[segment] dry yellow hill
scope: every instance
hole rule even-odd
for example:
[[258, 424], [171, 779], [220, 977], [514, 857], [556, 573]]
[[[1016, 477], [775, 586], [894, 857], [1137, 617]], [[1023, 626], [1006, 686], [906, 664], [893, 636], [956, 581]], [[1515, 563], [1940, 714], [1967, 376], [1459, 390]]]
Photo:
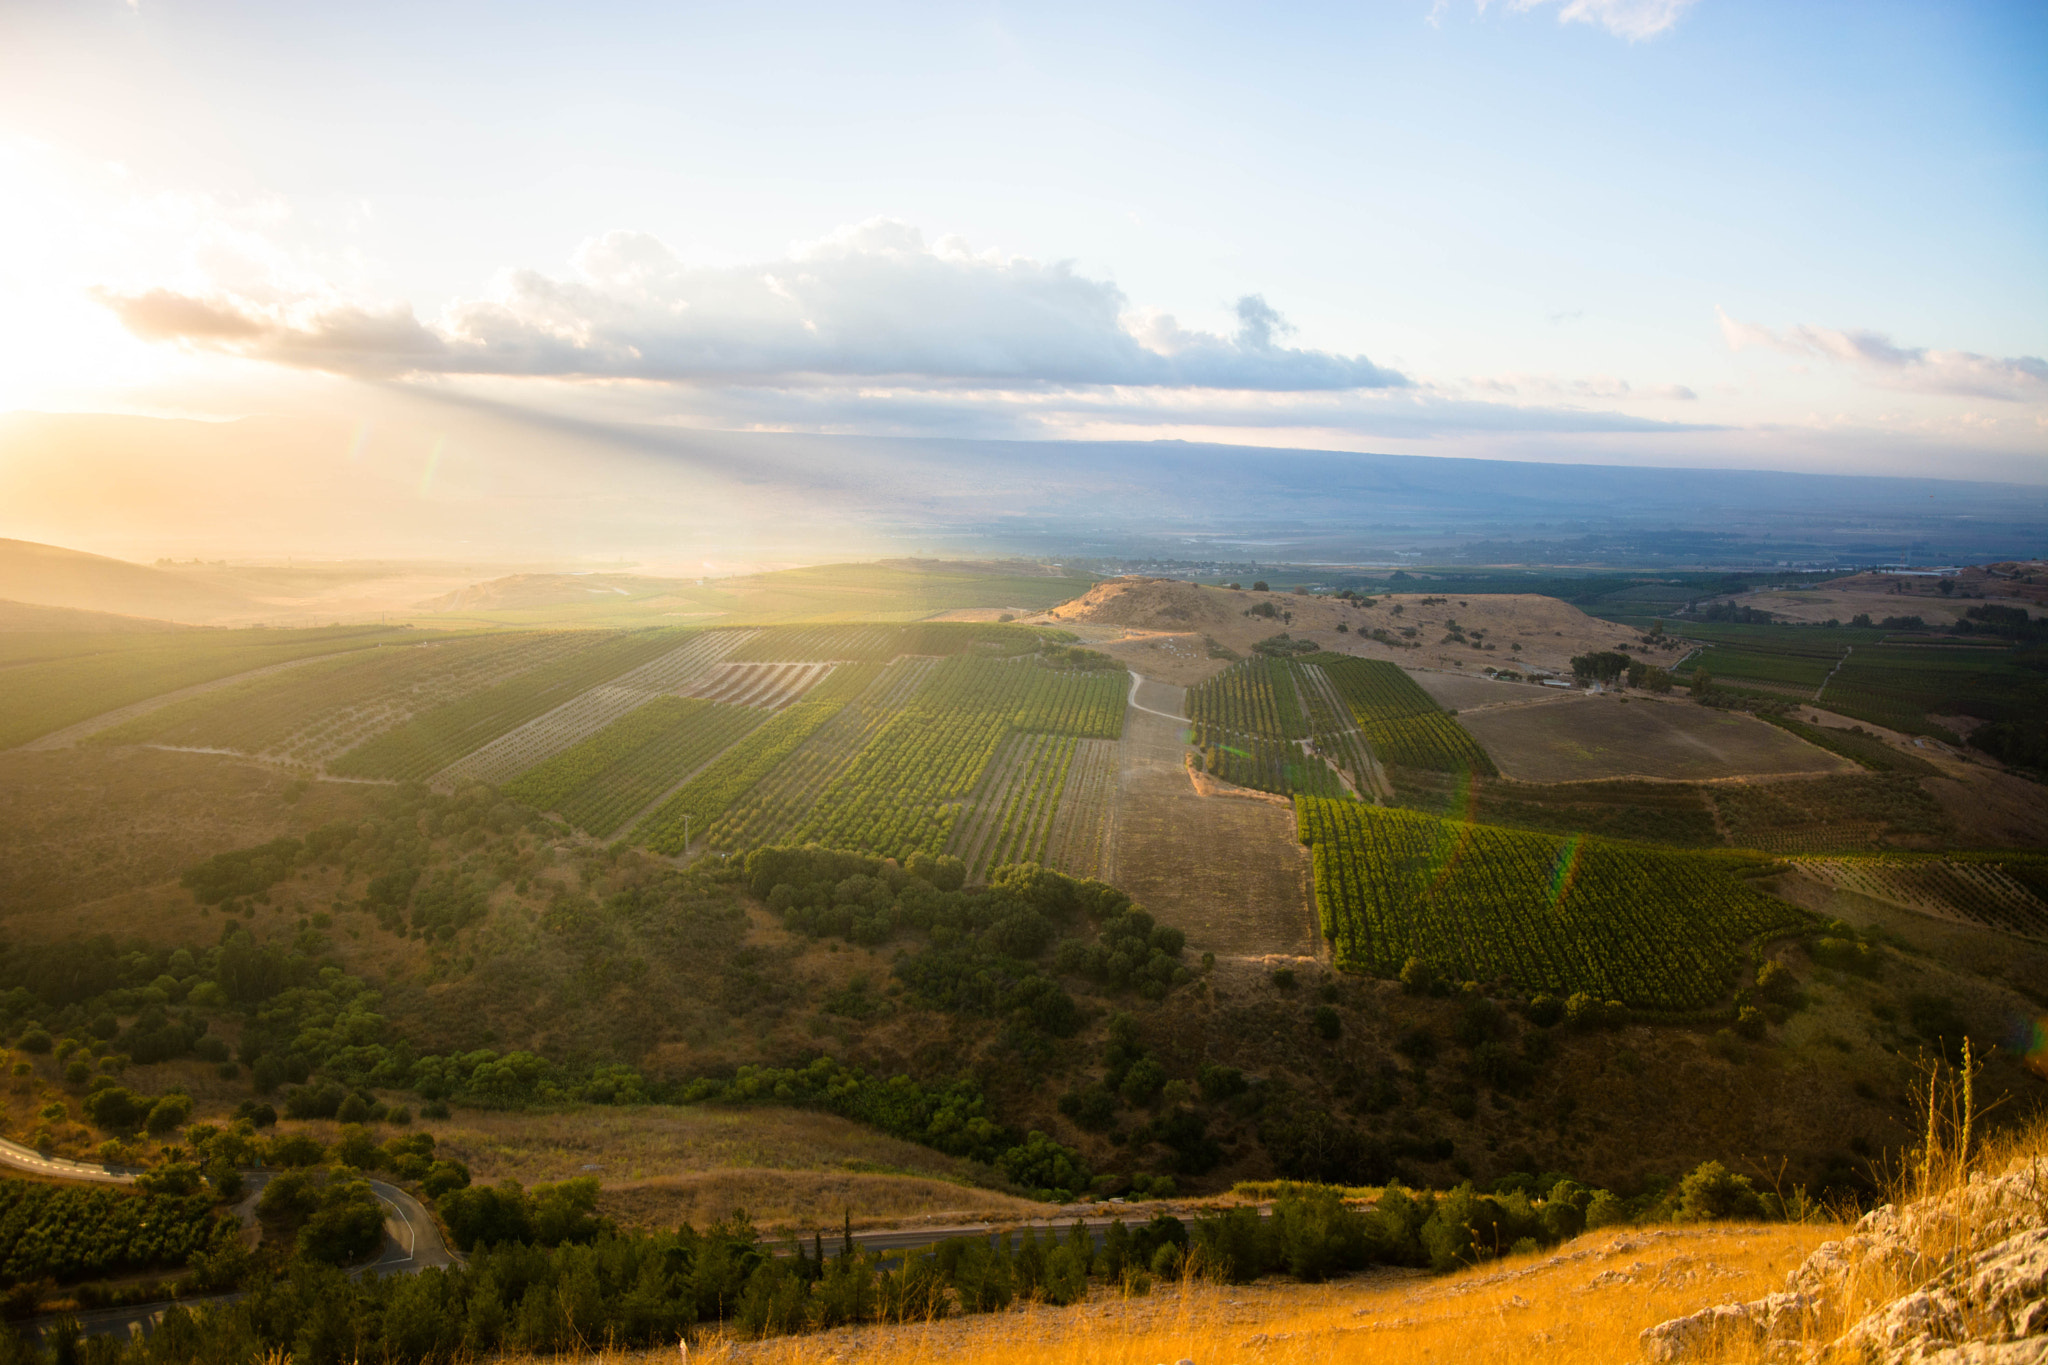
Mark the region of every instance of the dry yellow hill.
[[[1330, 597], [1216, 588], [1175, 580], [1131, 577], [1107, 581], [1031, 621], [1076, 628], [1095, 646], [1118, 656], [1140, 674], [1183, 685], [1199, 682], [1224, 667], [1228, 659], [1209, 650], [1210, 641], [1235, 654], [1249, 653], [1256, 641], [1284, 632], [1335, 652], [1391, 660], [1407, 667], [1476, 673], [1486, 667], [1567, 671], [1572, 655], [1611, 648], [1667, 665], [1683, 653], [1681, 646], [1645, 647], [1637, 631], [1591, 617], [1558, 599], [1534, 595], [1443, 596], [1424, 593], [1388, 594], [1367, 607]], [[1466, 634], [1464, 644], [1447, 638], [1452, 621]], [[1386, 630], [1398, 645], [1373, 640], [1372, 631]]]

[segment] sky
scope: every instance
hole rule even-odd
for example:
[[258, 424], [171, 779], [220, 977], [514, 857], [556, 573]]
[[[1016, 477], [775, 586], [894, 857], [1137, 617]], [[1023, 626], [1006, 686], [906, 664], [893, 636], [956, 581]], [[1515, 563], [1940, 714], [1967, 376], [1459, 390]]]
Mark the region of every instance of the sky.
[[2037, 4], [1750, 3], [1728, 0], [1385, 0], [1330, 6], [381, 3], [305, 7], [190, 0], [0, 1], [0, 411], [319, 419], [356, 439], [395, 402], [554, 422], [906, 436], [1198, 440], [1409, 454], [2048, 481], [2048, 7]]

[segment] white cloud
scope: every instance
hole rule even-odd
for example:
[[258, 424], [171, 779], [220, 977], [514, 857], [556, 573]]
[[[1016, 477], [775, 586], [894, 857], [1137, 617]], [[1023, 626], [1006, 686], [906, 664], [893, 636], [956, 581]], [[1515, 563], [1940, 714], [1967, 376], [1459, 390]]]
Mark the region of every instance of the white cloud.
[[[1557, 4], [1559, 23], [1588, 23], [1632, 42], [1654, 37], [1672, 28], [1696, 0], [1507, 0], [1508, 7], [1515, 12], [1528, 12], [1550, 4]], [[1475, 0], [1481, 13], [1487, 8], [1489, 0]]]
[[1779, 333], [1766, 326], [1738, 321], [1717, 307], [1717, 316], [1729, 350], [1766, 349], [1801, 357], [1814, 357], [1855, 366], [1888, 386], [1935, 393], [2019, 401], [2048, 399], [2048, 361], [2032, 356], [1998, 358], [1965, 351], [1899, 346], [1884, 334], [1864, 329], [1844, 330], [1796, 324]]
[[138, 334], [291, 365], [357, 375], [490, 374], [709, 383], [902, 378], [941, 384], [1105, 385], [1307, 391], [1406, 386], [1406, 376], [1357, 357], [1280, 344], [1294, 329], [1258, 294], [1237, 301], [1237, 330], [1230, 336], [1182, 328], [1170, 315], [1134, 313], [1116, 285], [1081, 275], [1068, 264], [973, 252], [955, 237], [930, 245], [908, 224], [876, 219], [794, 248], [781, 260], [717, 269], [688, 265], [647, 233], [611, 232], [582, 245], [566, 278], [522, 268], [500, 274], [485, 298], [455, 303], [430, 323], [401, 303], [336, 300], [328, 290], [281, 298], [274, 288], [228, 287], [101, 291], [100, 297]]

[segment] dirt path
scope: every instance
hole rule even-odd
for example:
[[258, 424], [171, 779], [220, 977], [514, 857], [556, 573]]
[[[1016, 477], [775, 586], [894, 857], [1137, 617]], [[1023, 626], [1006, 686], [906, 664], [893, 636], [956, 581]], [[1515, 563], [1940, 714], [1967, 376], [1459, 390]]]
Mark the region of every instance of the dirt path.
[[1308, 858], [1295, 836], [1291, 807], [1284, 803], [1202, 796], [1195, 789], [1185, 766], [1184, 689], [1142, 678], [1132, 687], [1120, 757], [1115, 863], [1118, 885], [1163, 921], [1185, 930], [1191, 954], [1209, 951], [1221, 956], [1314, 955], [1317, 946], [1308, 894]]

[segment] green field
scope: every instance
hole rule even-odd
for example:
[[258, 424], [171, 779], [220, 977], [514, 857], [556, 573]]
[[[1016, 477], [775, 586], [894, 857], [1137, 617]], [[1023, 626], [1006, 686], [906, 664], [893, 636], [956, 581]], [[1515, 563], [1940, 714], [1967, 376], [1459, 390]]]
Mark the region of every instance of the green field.
[[797, 702], [774, 715], [719, 757], [641, 822], [634, 837], [661, 853], [680, 854], [793, 753], [846, 707], [847, 703], [883, 671], [879, 664], [841, 666]]
[[161, 708], [100, 733], [94, 740], [107, 744], [146, 743], [264, 753], [312, 761], [314, 754], [336, 754], [405, 719], [410, 714], [487, 686], [581, 647], [591, 638], [581, 632], [508, 632], [433, 639], [406, 647], [362, 651], [213, 690]]
[[1094, 671], [1053, 669], [1035, 663], [960, 656], [941, 663], [931, 678], [825, 790], [795, 833], [795, 840], [902, 857], [915, 852], [940, 853], [947, 847], [960, 806], [975, 789], [1004, 741], [1013, 732], [1113, 739], [1122, 734], [1127, 676], [1121, 669]]
[[1704, 665], [1717, 687], [1769, 697], [1797, 696], [1830, 711], [1909, 734], [1930, 735], [1955, 743], [1955, 735], [1930, 717], [1961, 714], [1995, 721], [2022, 720], [2048, 713], [2048, 664], [2039, 645], [2012, 645], [1987, 636], [1950, 637], [1907, 635], [1875, 628], [1689, 622], [1671, 622], [1672, 631], [1707, 645], [1684, 665], [1683, 678]]
[[[1348, 771], [1361, 790], [1368, 782], [1368, 750], [1385, 763], [1434, 771], [1491, 775], [1496, 771], [1484, 751], [1402, 668], [1387, 662], [1321, 653], [1292, 659], [1257, 658], [1240, 661], [1188, 692], [1187, 711], [1195, 723], [1189, 740], [1201, 750], [1205, 770], [1229, 782], [1282, 794], [1336, 795], [1342, 788], [1328, 763]], [[1305, 751], [1297, 741], [1312, 741]]]
[[437, 625], [458, 620], [492, 625], [607, 627], [623, 628], [675, 624], [678, 618], [697, 618], [701, 624], [762, 625], [833, 622], [844, 623], [913, 622], [947, 611], [980, 608], [1038, 611], [1082, 595], [1097, 579], [1028, 571], [1036, 565], [942, 565], [929, 562], [899, 561], [814, 566], [700, 581], [689, 579], [642, 579], [618, 593], [535, 606], [474, 609], [435, 615]]
[[517, 726], [675, 647], [684, 632], [667, 629], [617, 633], [590, 632], [588, 645], [478, 693], [439, 705], [349, 751], [329, 766], [337, 775], [420, 781]]
[[573, 825], [599, 837], [609, 836], [626, 820], [768, 718], [765, 711], [690, 698], [660, 697], [521, 775], [503, 787], [504, 795], [540, 810], [556, 812]]
[[0, 712], [0, 749], [9, 748], [101, 714], [176, 690], [289, 661], [389, 644], [415, 644], [435, 637], [421, 632], [376, 625], [298, 630], [188, 630], [126, 634], [88, 633], [54, 635], [44, 632], [0, 636], [7, 665], [0, 670], [8, 703]]
[[1567, 996], [1578, 992], [1647, 1009], [1695, 1009], [1715, 1002], [1731, 988], [1750, 940], [1807, 923], [1805, 913], [1751, 888], [1733, 872], [1745, 865], [1740, 855], [1687, 853], [1575, 836], [1559, 837], [1458, 822], [1351, 802], [1302, 797], [1296, 803], [1301, 839], [1312, 848], [1318, 918], [1341, 966], [1378, 975], [1395, 975], [1414, 957], [1442, 976]]

